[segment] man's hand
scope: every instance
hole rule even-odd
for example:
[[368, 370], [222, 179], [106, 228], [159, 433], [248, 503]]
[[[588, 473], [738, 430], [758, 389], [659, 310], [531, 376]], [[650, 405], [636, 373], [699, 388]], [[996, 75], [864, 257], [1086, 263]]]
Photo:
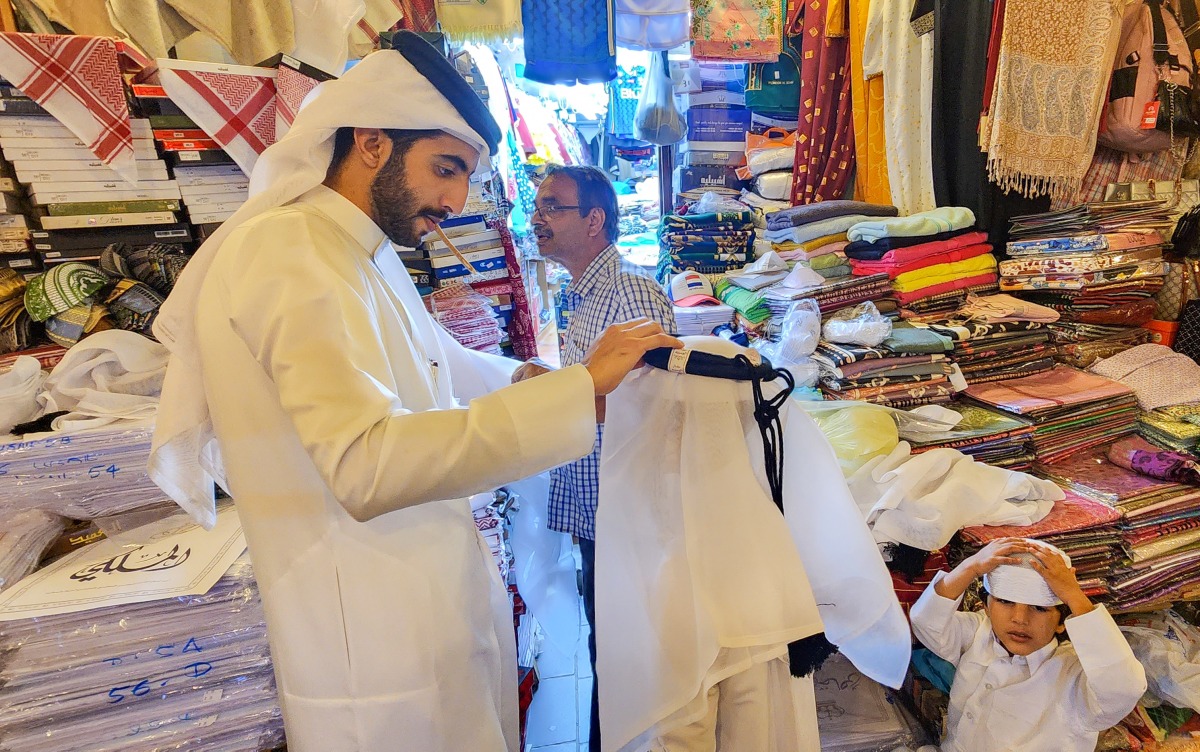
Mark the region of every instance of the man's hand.
[[582, 361], [593, 378], [596, 396], [604, 396], [613, 391], [631, 370], [641, 365], [643, 356], [647, 351], [661, 347], [682, 348], [683, 344], [680, 340], [667, 334], [658, 323], [640, 317], [628, 323], [611, 325], [592, 345]]
[[510, 381], [514, 384], [553, 371], [551, 367], [538, 359], [534, 358], [524, 363], [515, 370]]

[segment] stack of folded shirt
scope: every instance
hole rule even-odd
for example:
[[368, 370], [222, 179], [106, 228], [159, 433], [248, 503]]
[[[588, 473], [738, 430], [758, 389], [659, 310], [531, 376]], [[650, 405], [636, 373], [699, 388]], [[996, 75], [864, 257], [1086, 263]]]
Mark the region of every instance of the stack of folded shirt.
[[942, 303], [948, 299], [940, 297], [966, 288], [994, 284], [996, 263], [985, 233], [973, 231], [974, 215], [968, 208], [946, 207], [910, 216], [866, 221], [849, 228], [846, 234], [851, 243], [844, 249], [855, 275], [888, 274], [897, 301], [906, 306], [937, 296]]
[[1034, 430], [1032, 423], [1025, 419], [980, 405], [963, 402], [948, 406], [962, 416], [959, 423], [952, 428], [936, 433], [924, 433], [919, 437], [906, 437], [912, 446], [912, 453], [917, 454], [937, 448], [952, 448], [990, 465], [1023, 472], [1032, 468], [1034, 457], [1030, 441]]
[[1043, 323], [1030, 321], [1001, 321], [993, 323], [962, 318], [950, 318], [919, 324], [951, 339], [955, 343], [951, 357], [960, 368], [967, 382], [971, 384], [1006, 380], [1048, 371], [1054, 367], [1053, 347], [1050, 343], [1050, 334]]
[[826, 400], [859, 400], [898, 408], [948, 402], [955, 394], [949, 379], [951, 366], [944, 353], [949, 344], [935, 337], [931, 342], [905, 344], [908, 340], [887, 340], [878, 347], [821, 342], [812, 358], [820, 369], [820, 385]]
[[807, 264], [827, 278], [833, 278], [850, 275], [850, 269], [841, 251], [847, 243], [846, 230], [859, 221], [873, 217], [895, 217], [899, 211], [894, 206], [878, 205], [855, 201], [835, 200], [794, 207], [766, 215], [767, 228], [764, 237], [772, 242], [774, 250], [787, 261]]
[[1125, 555], [1113, 559], [1108, 581], [1113, 609], [1156, 608], [1200, 593], [1200, 524], [1200, 489], [1191, 485], [1147, 476], [1116, 464], [1109, 459], [1110, 447], [1104, 446], [1089, 452], [1082, 452], [1054, 465], [1038, 465], [1035, 472], [1090, 499], [1107, 505], [1121, 514], [1120, 533]]
[[656, 277], [662, 284], [674, 275], [689, 269], [712, 274], [743, 267], [747, 263], [754, 240], [754, 213], [750, 211], [737, 212], [722, 212], [693, 215], [666, 215], [661, 222], [659, 232], [660, 252]]
[[794, 301], [809, 298], [815, 300], [823, 314], [828, 313], [869, 300], [876, 301], [887, 296], [890, 291], [887, 276], [881, 274], [867, 277], [856, 277], [850, 276], [827, 280], [822, 283], [809, 286], [790, 287], [787, 280], [763, 290], [763, 296], [773, 315], [781, 318]]
[[1058, 364], [1049, 371], [1006, 381], [973, 384], [966, 391], [967, 396], [986, 405], [1030, 419], [1034, 422], [1033, 447], [1039, 463], [1053, 463], [1083, 449], [1109, 442], [1134, 431], [1137, 418], [1137, 398], [1132, 389], [1116, 381]]
[[773, 314], [772, 309], [767, 306], [762, 291], [751, 291], [734, 284], [728, 278], [722, 278], [714, 287], [715, 296], [724, 304], [734, 309], [736, 321], [744, 328], [761, 335], [765, 333], [765, 329]]
[[1054, 507], [1046, 517], [1030, 526], [974, 526], [963, 528], [957, 541], [952, 544], [953, 560], [958, 561], [976, 552], [993, 541], [1008, 537], [1021, 537], [1037, 539], [1058, 547], [1070, 556], [1080, 586], [1090, 598], [1105, 601], [1110, 599], [1109, 583], [1114, 563], [1123, 557], [1119, 524], [1121, 513], [1110, 506], [1067, 489], [1066, 498], [1054, 502]]
[[1163, 287], [1162, 237], [1156, 232], [1127, 231], [1107, 234], [1095, 234], [1013, 241], [1008, 244], [1010, 259], [1000, 263], [1001, 289], [1014, 292], [1021, 297], [1060, 311], [1064, 322], [1134, 327], [1142, 325], [1154, 317], [1155, 307], [1152, 296]]

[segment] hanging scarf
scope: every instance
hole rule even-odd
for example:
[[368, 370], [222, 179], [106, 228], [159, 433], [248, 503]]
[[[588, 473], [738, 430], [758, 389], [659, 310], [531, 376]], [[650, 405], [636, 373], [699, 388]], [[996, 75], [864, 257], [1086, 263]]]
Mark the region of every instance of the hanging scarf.
[[[420, 33], [436, 32], [438, 30], [439, 12], [435, 7], [435, 0], [399, 0], [403, 15], [401, 22], [401, 28]], [[442, 28], [445, 32], [445, 24]]]
[[804, 204], [843, 198], [854, 166], [851, 81], [848, 76], [849, 40], [845, 38], [826, 38], [825, 31], [827, 14], [821, 12], [823, 0], [808, 0], [803, 18], [804, 27], [801, 54], [801, 78], [802, 84], [799, 117], [799, 134], [793, 174], [792, 204]]
[[991, 114], [984, 124], [982, 138], [988, 152], [989, 178], [1002, 188], [1026, 195], [1061, 195], [1078, 190], [1095, 149], [1098, 123], [1120, 28], [1119, 17], [1110, 0], [1027, 0], [1006, 4]]
[[437, 0], [437, 20], [443, 32], [455, 41], [473, 41], [482, 43], [507, 41], [522, 33], [522, 11], [520, 0]]
[[160, 82], [170, 98], [190, 118], [226, 151], [246, 174], [250, 174], [259, 155], [276, 140], [276, 69], [224, 65], [178, 60], [158, 59]]
[[782, 0], [696, 0], [693, 4], [692, 32], [692, 57], [698, 59], [735, 60], [757, 62], [775, 62], [782, 50], [782, 34], [785, 8]]
[[609, 81], [616, 77], [616, 65], [612, 9], [608, 0], [572, 0], [568, 3], [557, 0], [522, 0], [521, 17], [539, 20], [524, 29], [525, 52], [526, 62], [524, 76], [533, 81], [550, 84], [596, 83]]
[[114, 41], [98, 37], [0, 33], [0, 75], [42, 107], [68, 128], [103, 162], [131, 183], [138, 181], [130, 121]]

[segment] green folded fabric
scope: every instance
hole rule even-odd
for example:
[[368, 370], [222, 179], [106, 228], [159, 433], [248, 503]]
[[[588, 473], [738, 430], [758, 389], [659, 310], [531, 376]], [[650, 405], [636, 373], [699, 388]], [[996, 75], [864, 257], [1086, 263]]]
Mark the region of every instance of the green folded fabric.
[[721, 279], [715, 287], [715, 294], [724, 303], [732, 307], [752, 324], [757, 324], [767, 321], [771, 316], [771, 312], [764, 299], [760, 294], [737, 286], [727, 279]]
[[883, 347], [897, 354], [925, 354], [950, 352], [953, 348], [953, 341], [949, 338], [927, 329], [912, 327], [901, 323], [893, 324], [892, 335], [882, 343]]

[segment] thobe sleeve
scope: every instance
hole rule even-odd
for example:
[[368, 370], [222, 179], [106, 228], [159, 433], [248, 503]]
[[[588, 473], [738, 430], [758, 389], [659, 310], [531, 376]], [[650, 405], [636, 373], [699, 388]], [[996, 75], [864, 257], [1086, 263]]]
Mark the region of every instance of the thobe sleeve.
[[463, 404], [510, 384], [513, 373], [520, 363], [512, 359], [487, 353], [471, 350], [463, 346], [447, 331], [440, 325], [436, 325], [437, 333], [450, 370], [454, 395]]
[[957, 665], [959, 660], [972, 644], [980, 627], [986, 623], [986, 616], [975, 612], [962, 612], [958, 610], [962, 599], [948, 599], [938, 594], [934, 587], [946, 574], [940, 571], [910, 610], [910, 617], [914, 635], [931, 651], [943, 659]]
[[1083, 669], [1083, 674], [1071, 689], [1073, 706], [1078, 709], [1076, 719], [1084, 731], [1099, 732], [1115, 725], [1133, 709], [1147, 688], [1145, 672], [1116, 623], [1103, 606], [1095, 606], [1091, 612], [1065, 620], [1067, 631]]
[[595, 434], [594, 386], [584, 366], [569, 368], [479, 397], [464, 408], [415, 412], [398, 393], [405, 378], [420, 378], [430, 366], [415, 348], [399, 353], [383, 341], [382, 317], [399, 315], [368, 283], [369, 267], [353, 257], [365, 251], [349, 244], [344, 236], [293, 215], [266, 222], [228, 240], [222, 252], [242, 250], [241, 273], [226, 282], [232, 326], [275, 384], [282, 409], [290, 416], [299, 437], [331, 492], [358, 521], [424, 502], [469, 496], [582, 457], [592, 450]]

